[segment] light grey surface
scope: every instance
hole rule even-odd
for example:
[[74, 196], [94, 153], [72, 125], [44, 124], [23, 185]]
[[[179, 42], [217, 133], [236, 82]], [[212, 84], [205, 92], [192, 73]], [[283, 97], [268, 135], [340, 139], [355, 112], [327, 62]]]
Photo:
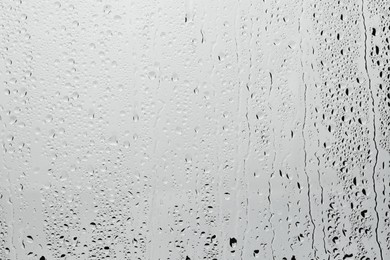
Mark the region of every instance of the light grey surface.
[[386, 0], [341, 1], [209, 0], [133, 0], [92, 1], [2, 0], [0, 4], [0, 138], [0, 259], [143, 259], [218, 259], [264, 259], [287, 260], [328, 259], [390, 260], [389, 212], [390, 188], [390, 46], [390, 2]]

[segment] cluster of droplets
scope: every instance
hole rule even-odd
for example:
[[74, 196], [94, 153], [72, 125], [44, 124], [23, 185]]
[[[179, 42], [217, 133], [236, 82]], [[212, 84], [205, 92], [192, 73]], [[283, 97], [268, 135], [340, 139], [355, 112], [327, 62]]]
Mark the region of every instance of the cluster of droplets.
[[[6, 219], [3, 212], [5, 212], [4, 208], [0, 205], [0, 251], [0, 258], [3, 259], [9, 259], [10, 248], [8, 246], [8, 225], [6, 221]], [[2, 203], [3, 204], [2, 200], [4, 200], [4, 197], [1, 190], [0, 191], [0, 200]]]
[[[375, 188], [377, 153], [374, 110], [377, 100], [374, 95], [371, 71], [367, 68], [371, 65], [367, 61], [367, 31], [368, 16], [367, 7], [364, 2], [340, 1], [333, 3], [321, 1], [312, 5], [313, 11], [312, 20], [316, 34], [317, 67], [320, 75], [320, 81], [318, 93], [321, 98], [321, 106], [316, 106], [315, 111], [322, 124], [319, 130], [323, 137], [319, 141], [324, 156], [323, 165], [337, 173], [338, 181], [333, 184], [339, 185], [343, 192], [339, 195], [329, 193], [328, 226], [325, 231], [327, 235], [330, 246], [329, 250], [335, 259], [343, 255], [344, 259], [355, 257], [362, 259], [370, 259], [381, 256], [381, 249], [377, 239], [376, 192]], [[367, 240], [372, 244], [371, 249], [367, 248]]]
[[379, 118], [378, 137], [379, 143], [383, 149], [390, 153], [390, 94], [390, 69], [389, 65], [390, 49], [389, 45], [390, 43], [390, 22], [387, 16], [390, 9], [390, 4], [386, 1], [369, 1], [369, 14], [376, 23], [372, 25], [367, 33], [368, 35], [370, 45], [369, 54], [369, 58], [373, 69], [374, 85], [376, 92], [376, 96], [378, 109], [377, 111]]
[[45, 218], [44, 223], [47, 244], [46, 245], [51, 253], [51, 257], [58, 259], [75, 256], [77, 255], [82, 256], [86, 254], [85, 249], [89, 246], [85, 242], [81, 241], [83, 232], [85, 235], [88, 230], [81, 227], [80, 218], [80, 199], [79, 194], [80, 190], [74, 190], [77, 189], [67, 184], [66, 184], [47, 187], [42, 189], [42, 198], [44, 209], [43, 214]]

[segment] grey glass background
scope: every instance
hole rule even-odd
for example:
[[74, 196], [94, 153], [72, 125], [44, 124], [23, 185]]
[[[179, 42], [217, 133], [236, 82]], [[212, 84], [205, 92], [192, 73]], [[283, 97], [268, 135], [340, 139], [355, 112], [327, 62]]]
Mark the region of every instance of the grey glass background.
[[0, 141], [0, 259], [121, 259], [230, 259], [325, 260], [329, 259], [390, 260], [390, 64], [390, 1], [268, 0], [79, 0], [59, 1], [37, 0], [1, 0], [0, 5]]

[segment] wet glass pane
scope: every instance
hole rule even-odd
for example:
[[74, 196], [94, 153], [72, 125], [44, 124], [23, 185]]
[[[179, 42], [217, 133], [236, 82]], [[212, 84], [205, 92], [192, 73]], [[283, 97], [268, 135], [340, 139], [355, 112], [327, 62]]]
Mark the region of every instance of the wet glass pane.
[[389, 260], [390, 253], [390, 1], [386, 0], [180, 0], [0, 0], [0, 260], [104, 259], [133, 260], [199, 260], [263, 259], [268, 260]]

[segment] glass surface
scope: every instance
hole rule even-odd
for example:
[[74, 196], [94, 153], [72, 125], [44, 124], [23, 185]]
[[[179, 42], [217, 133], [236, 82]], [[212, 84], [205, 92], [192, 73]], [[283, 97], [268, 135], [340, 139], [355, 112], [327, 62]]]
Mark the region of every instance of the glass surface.
[[0, 260], [104, 259], [199, 260], [263, 259], [268, 260], [390, 260], [390, 0], [278, 0], [61, 0], [0, 0]]

